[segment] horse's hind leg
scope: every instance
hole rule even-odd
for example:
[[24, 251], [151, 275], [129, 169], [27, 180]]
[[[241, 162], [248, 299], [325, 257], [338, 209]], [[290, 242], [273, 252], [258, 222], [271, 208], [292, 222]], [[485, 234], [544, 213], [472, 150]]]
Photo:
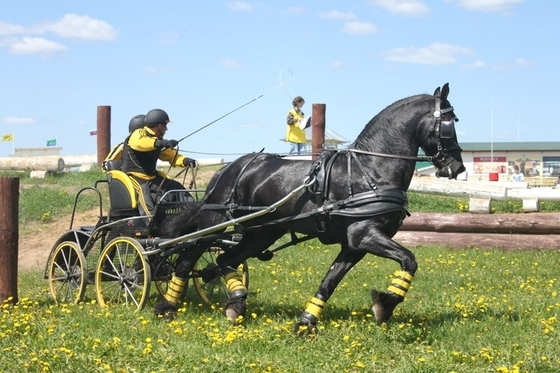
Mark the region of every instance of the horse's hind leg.
[[177, 260], [175, 271], [169, 284], [166, 293], [161, 301], [154, 306], [154, 313], [156, 317], [160, 316], [169, 321], [173, 320], [176, 315], [179, 303], [180, 303], [182, 294], [188, 280], [188, 276], [194, 267], [197, 261], [200, 257], [207, 249], [205, 246], [184, 249]]

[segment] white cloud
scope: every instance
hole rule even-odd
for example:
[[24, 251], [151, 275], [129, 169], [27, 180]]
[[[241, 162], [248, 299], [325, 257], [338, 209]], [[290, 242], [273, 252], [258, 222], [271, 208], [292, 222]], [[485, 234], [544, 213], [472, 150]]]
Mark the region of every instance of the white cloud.
[[87, 15], [81, 16], [74, 14], [67, 14], [59, 21], [52, 23], [48, 23], [44, 24], [45, 30], [50, 31], [61, 37], [70, 38], [75, 38], [87, 40], [102, 40], [111, 41], [115, 40], [117, 36], [117, 32], [111, 25], [104, 21], [97, 19], [93, 19]]
[[515, 60], [513, 64], [516, 66], [523, 66], [521, 67], [532, 66], [533, 64], [533, 63], [527, 60], [520, 58], [519, 58]]
[[515, 6], [519, 4], [523, 3], [524, 0], [457, 0], [458, 5], [463, 8], [469, 10], [473, 11], [488, 12], [503, 12], [508, 11]]
[[417, 17], [427, 16], [430, 12], [429, 8], [425, 5], [422, 0], [369, 0], [369, 3], [375, 6], [379, 7], [392, 13], [406, 16]]
[[[34, 37], [29, 35], [42, 35], [48, 33], [53, 33], [60, 37], [96, 41], [112, 41], [116, 39], [118, 33], [113, 27], [106, 22], [98, 19], [94, 19], [86, 15], [82, 16], [74, 14], [66, 14], [63, 18], [55, 22], [45, 22], [27, 27], [25, 26], [4, 22], [0, 22], [0, 35], [5, 35], [0, 41], [0, 46], [4, 47], [10, 54], [25, 55], [37, 54], [44, 57], [56, 52], [64, 51], [68, 49], [66, 46], [58, 42], [39, 37]], [[12, 35], [23, 35], [20, 37], [15, 37]]]
[[227, 68], [233, 68], [231, 69], [241, 68], [243, 67], [242, 64], [237, 61], [230, 59], [227, 59], [223, 60], [219, 60], [218, 62], [220, 66]]
[[484, 68], [487, 67], [487, 64], [482, 61], [478, 60], [471, 64], [464, 65], [465, 68], [470, 69]]
[[12, 38], [8, 40], [4, 40], [0, 45], [4, 45], [9, 53], [17, 55], [27, 55], [36, 54], [45, 57], [55, 52], [60, 52], [68, 49], [62, 44], [42, 38], [25, 36], [21, 38]]
[[456, 63], [456, 55], [471, 55], [472, 51], [465, 47], [457, 46], [441, 43], [432, 43], [431, 45], [421, 48], [412, 47], [404, 48], [398, 48], [388, 51], [382, 52], [383, 57], [387, 60], [397, 62], [422, 64], [445, 65]]
[[253, 9], [252, 8], [251, 4], [244, 2], [228, 2], [227, 5], [228, 9], [236, 11], [250, 11]]
[[12, 125], [27, 125], [35, 123], [35, 120], [25, 117], [3, 117], [2, 120], [5, 124]]
[[4, 35], [19, 34], [25, 33], [25, 27], [1, 21], [0, 22], [0, 35]]
[[366, 22], [353, 21], [349, 22], [347, 21], [341, 30], [345, 33], [359, 35], [364, 35], [376, 33], [378, 29], [374, 24]]
[[488, 68], [494, 71], [502, 71], [513, 68], [518, 67], [526, 67], [533, 66], [533, 62], [520, 58], [510, 62], [500, 62], [494, 65], [490, 65], [478, 60], [471, 64], [467, 64], [462, 67], [469, 69], [482, 68]]
[[332, 69], [340, 69], [344, 67], [344, 65], [342, 61], [336, 60], [338, 61], [334, 61], [328, 66]]
[[333, 10], [327, 12], [323, 12], [318, 15], [319, 18], [328, 19], [333, 19], [350, 20], [354, 20], [358, 18], [353, 12], [341, 12]]

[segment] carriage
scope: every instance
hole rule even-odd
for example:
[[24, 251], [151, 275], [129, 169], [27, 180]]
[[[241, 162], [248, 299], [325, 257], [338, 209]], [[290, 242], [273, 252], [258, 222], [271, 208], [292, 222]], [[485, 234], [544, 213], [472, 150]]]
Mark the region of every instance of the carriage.
[[[456, 115], [448, 99], [449, 85], [435, 89], [434, 95], [421, 94], [402, 99], [390, 105], [368, 122], [351, 147], [341, 150], [325, 150], [314, 160], [287, 160], [276, 154], [254, 153], [242, 156], [216, 172], [209, 183], [202, 200], [183, 204], [159, 204], [145, 232], [135, 223], [144, 217], [121, 216], [115, 205], [133, 197], [132, 187], [118, 186], [126, 192], [113, 192], [111, 184], [118, 180], [126, 185], [127, 175], [108, 174], [112, 213], [90, 229], [71, 229], [57, 241], [49, 259], [46, 272], [54, 298], [80, 301], [87, 283], [95, 284], [97, 299], [102, 306], [121, 303], [141, 310], [149, 295], [149, 284], [153, 281], [163, 297], [154, 307], [155, 314], [173, 317], [177, 310], [177, 300], [184, 290], [184, 282], [176, 286], [174, 278], [192, 278], [197, 291], [204, 300], [214, 296], [214, 290], [223, 289], [224, 313], [233, 324], [246, 313], [248, 276], [246, 261], [251, 258], [270, 260], [276, 250], [316, 237], [324, 244], [340, 243], [340, 251], [295, 325], [295, 331], [301, 334], [315, 332], [321, 312], [345, 275], [367, 254], [395, 260], [400, 266], [386, 291], [371, 290], [375, 321], [380, 324], [390, 319], [396, 306], [404, 300], [418, 266], [414, 253], [392, 239], [408, 214], [406, 192], [412, 179], [417, 161], [430, 161], [437, 169], [436, 176], [452, 179], [465, 170], [455, 130]], [[86, 260], [98, 245], [100, 253], [93, 271]], [[284, 234], [290, 234], [291, 241], [274, 249], [270, 249]], [[156, 234], [162, 227], [166, 233], [161, 237]], [[425, 156], [418, 156], [419, 147], [424, 150]]]
[[[203, 189], [171, 190], [165, 193], [157, 203], [152, 216], [140, 216], [136, 191], [130, 177], [120, 170], [119, 161], [109, 161], [106, 179], [96, 181], [94, 185], [82, 188], [76, 193], [69, 229], [56, 240], [48, 257], [44, 277], [48, 281], [50, 294], [57, 303], [79, 302], [84, 300], [88, 285], [93, 285], [97, 301], [101, 306], [120, 305], [140, 311], [146, 304], [165, 294], [175, 269], [176, 261], [180, 252], [194, 246], [207, 248], [200, 258], [195, 269], [189, 276], [200, 299], [206, 305], [227, 300], [227, 292], [222, 281], [219, 267], [214, 263], [218, 254], [236, 245], [238, 237], [231, 231], [192, 237], [180, 240], [173, 240], [160, 236], [161, 225], [164, 221], [187, 207], [190, 202], [187, 193], [197, 196]], [[94, 193], [98, 198], [99, 213], [97, 222], [93, 225], [74, 227], [74, 221], [77, 205], [82, 193]], [[248, 266], [244, 262], [239, 269], [247, 286], [249, 279]], [[105, 214], [102, 203], [108, 191], [109, 209]], [[187, 292], [186, 286], [182, 295], [183, 300]], [[151, 292], [151, 285], [155, 285], [156, 290]]]

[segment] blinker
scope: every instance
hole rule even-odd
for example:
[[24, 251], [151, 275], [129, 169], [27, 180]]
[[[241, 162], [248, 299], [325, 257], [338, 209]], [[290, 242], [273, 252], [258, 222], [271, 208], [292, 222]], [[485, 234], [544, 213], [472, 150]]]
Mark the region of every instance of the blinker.
[[453, 137], [455, 133], [454, 124], [455, 120], [451, 120], [449, 121], [441, 121], [440, 128], [440, 138], [444, 138], [446, 139], [453, 138]]

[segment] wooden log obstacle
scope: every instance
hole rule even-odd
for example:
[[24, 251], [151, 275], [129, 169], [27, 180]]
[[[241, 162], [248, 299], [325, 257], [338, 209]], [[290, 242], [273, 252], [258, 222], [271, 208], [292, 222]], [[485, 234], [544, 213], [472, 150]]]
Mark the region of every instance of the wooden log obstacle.
[[406, 246], [427, 246], [434, 245], [455, 248], [490, 248], [507, 250], [534, 249], [542, 250], [547, 249], [560, 250], [560, 213], [502, 214], [440, 213], [414, 213], [405, 219], [404, 223], [395, 237], [396, 241]]

